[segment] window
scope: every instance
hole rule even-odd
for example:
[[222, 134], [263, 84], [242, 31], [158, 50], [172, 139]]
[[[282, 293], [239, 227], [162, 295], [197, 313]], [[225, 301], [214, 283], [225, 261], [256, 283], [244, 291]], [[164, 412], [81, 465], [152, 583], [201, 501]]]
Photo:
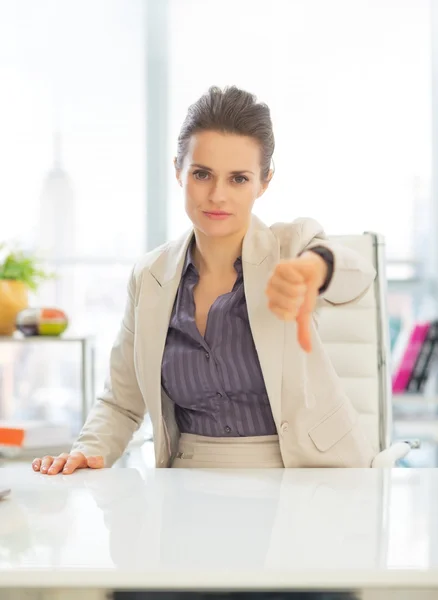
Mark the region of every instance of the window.
[[[431, 20], [429, 0], [232, 0], [38, 0], [16, 0], [0, 3], [0, 164], [0, 241], [15, 241], [43, 256], [58, 278], [42, 286], [33, 303], [64, 308], [72, 321], [70, 330], [95, 334], [97, 342], [96, 388], [101, 389], [108, 366], [109, 351], [124, 309], [126, 284], [132, 264], [148, 246], [180, 235], [189, 225], [172, 165], [178, 134], [188, 106], [212, 85], [237, 84], [270, 105], [276, 134], [275, 177], [266, 195], [258, 201], [255, 211], [267, 224], [309, 215], [319, 220], [330, 235], [374, 230], [386, 234], [389, 279], [405, 280], [390, 297], [392, 314], [411, 313], [423, 300], [426, 265], [434, 231], [431, 206]], [[15, 390], [22, 400], [37, 383], [35, 364], [25, 371], [29, 380]], [[63, 379], [75, 386], [74, 361], [63, 359]], [[148, 213], [147, 206], [154, 208], [155, 189], [157, 215], [163, 215], [168, 201], [167, 222]], [[160, 174], [161, 157], [168, 162], [165, 175]], [[159, 136], [162, 120], [166, 135]], [[410, 284], [419, 279], [418, 290]]]
[[[70, 330], [95, 334], [97, 343], [97, 389], [101, 389], [108, 366], [109, 351], [123, 313], [129, 272], [137, 257], [146, 250], [145, 149], [145, 8], [143, 0], [80, 0], [60, 2], [56, 0], [0, 2], [0, 78], [3, 84], [0, 99], [0, 158], [2, 175], [0, 179], [0, 241], [15, 242], [45, 257], [49, 269], [56, 271], [57, 279], [44, 285], [32, 303], [56, 306], [66, 311], [71, 320]], [[15, 394], [31, 393], [32, 382], [19, 388]], [[64, 380], [69, 381], [71, 365], [66, 371]]]
[[[220, 4], [215, 0], [171, 0], [170, 5], [170, 108], [169, 147], [175, 151], [178, 132], [188, 106], [211, 85], [235, 84], [254, 93], [271, 107], [276, 137], [275, 176], [269, 191], [258, 202], [255, 211], [267, 223], [292, 220], [298, 216], [312, 216], [321, 222], [329, 234], [360, 233], [366, 229], [385, 233], [389, 259], [395, 263], [390, 274], [398, 279], [412, 274], [408, 263], [423, 259], [428, 235], [431, 140], [431, 58], [429, 1], [369, 0], [277, 0], [272, 2], [249, 0], [223, 0]], [[171, 237], [178, 235], [187, 224], [178, 188], [173, 183], [169, 224]], [[174, 177], [169, 165], [169, 176]]]

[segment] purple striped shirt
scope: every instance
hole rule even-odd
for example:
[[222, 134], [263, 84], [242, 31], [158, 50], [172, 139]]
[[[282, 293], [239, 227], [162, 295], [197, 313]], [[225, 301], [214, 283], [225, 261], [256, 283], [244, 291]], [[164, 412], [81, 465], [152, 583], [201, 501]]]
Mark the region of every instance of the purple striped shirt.
[[232, 291], [217, 298], [210, 310], [204, 338], [200, 334], [195, 322], [194, 290], [199, 278], [193, 260], [191, 245], [186, 257], [181, 281], [171, 316], [162, 363], [162, 387], [175, 405], [175, 415], [180, 432], [212, 437], [229, 437], [273, 435], [277, 433], [262, 373], [250, 327], [244, 290], [242, 262], [240, 258], [233, 264], [238, 276]]

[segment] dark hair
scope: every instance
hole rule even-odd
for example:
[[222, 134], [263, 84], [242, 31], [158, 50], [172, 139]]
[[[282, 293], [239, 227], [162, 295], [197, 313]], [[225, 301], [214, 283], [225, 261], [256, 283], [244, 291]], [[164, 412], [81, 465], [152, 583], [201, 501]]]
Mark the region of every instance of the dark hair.
[[258, 141], [261, 149], [261, 170], [263, 179], [267, 179], [270, 170], [275, 143], [269, 106], [259, 102], [253, 94], [233, 86], [222, 89], [213, 86], [193, 104], [189, 108], [178, 138], [178, 144], [176, 162], [176, 167], [181, 168], [192, 135], [202, 131], [216, 131], [247, 136], [251, 137]]

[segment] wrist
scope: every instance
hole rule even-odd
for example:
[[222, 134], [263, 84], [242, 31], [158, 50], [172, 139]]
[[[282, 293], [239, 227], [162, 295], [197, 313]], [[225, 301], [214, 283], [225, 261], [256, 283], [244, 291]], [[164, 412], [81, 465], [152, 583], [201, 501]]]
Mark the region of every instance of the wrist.
[[299, 258], [311, 264], [315, 265], [316, 279], [318, 290], [320, 290], [326, 287], [329, 274], [329, 266], [326, 260], [319, 253], [309, 250], [301, 254]]

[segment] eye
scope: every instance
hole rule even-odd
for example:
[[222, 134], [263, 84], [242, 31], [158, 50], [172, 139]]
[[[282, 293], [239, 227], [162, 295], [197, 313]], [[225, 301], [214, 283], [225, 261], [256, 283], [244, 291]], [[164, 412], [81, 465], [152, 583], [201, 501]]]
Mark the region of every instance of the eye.
[[248, 178], [242, 175], [238, 175], [234, 177], [233, 180], [236, 184], [241, 185], [248, 181]]
[[207, 171], [199, 170], [195, 171], [193, 173], [194, 178], [200, 181], [205, 181], [209, 179], [210, 175], [211, 174]]

